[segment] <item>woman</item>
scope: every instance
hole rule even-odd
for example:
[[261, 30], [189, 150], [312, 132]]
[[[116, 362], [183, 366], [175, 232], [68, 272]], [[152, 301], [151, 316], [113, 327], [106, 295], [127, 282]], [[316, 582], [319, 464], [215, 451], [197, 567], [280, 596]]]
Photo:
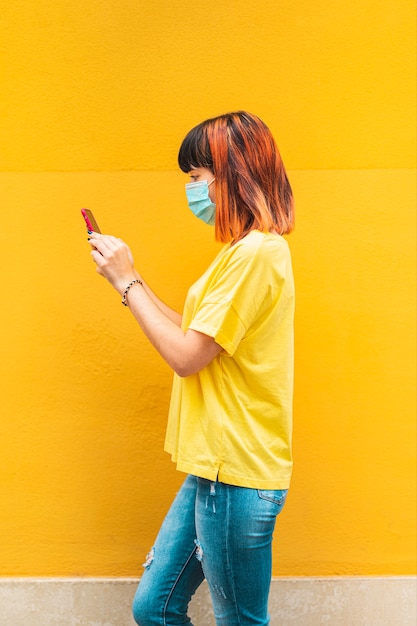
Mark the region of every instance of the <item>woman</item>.
[[117, 238], [91, 233], [90, 242], [98, 273], [104, 276], [121, 296], [150, 341], [175, 372], [165, 445], [178, 469], [188, 475], [164, 521], [148, 560], [132, 606], [135, 620], [141, 626], [190, 624], [187, 611], [190, 599], [205, 577], [209, 585], [217, 626], [269, 625], [267, 606], [271, 575], [271, 544], [276, 517], [284, 505], [292, 469], [291, 445], [294, 290], [290, 253], [283, 236], [293, 228], [293, 198], [285, 169], [270, 131], [260, 119], [246, 112], [235, 112], [207, 120], [189, 131], [179, 151], [179, 167], [192, 178], [185, 188], [189, 207], [198, 217], [215, 226], [215, 237], [226, 245], [200, 279], [189, 289], [182, 317], [160, 301], [134, 267], [129, 247]]

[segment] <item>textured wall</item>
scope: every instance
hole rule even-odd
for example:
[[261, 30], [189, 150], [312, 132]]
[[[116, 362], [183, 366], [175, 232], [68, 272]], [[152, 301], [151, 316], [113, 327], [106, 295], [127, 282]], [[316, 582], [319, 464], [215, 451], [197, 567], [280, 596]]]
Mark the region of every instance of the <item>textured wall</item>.
[[169, 369], [147, 344], [115, 294], [94, 272], [79, 211], [82, 206], [93, 208], [104, 230], [126, 238], [145, 277], [163, 298], [180, 309], [187, 288], [218, 251], [210, 229], [193, 218], [185, 205], [183, 185], [187, 178], [176, 170], [176, 153], [182, 137], [195, 122], [230, 109], [246, 108], [263, 117], [275, 134], [290, 174], [297, 200], [297, 229], [290, 237], [297, 287], [297, 339], [295, 417], [295, 471], [292, 492], [277, 529], [274, 571], [275, 575], [411, 574], [415, 567], [415, 169], [415, 55], [413, 3], [369, 0], [352, 6], [323, 0], [293, 4], [229, 0], [214, 8], [206, 3], [76, 1], [2, 3], [0, 130], [0, 263], [2, 278], [0, 393], [0, 575], [136, 575], [181, 478], [162, 449], [171, 378]]
[[[286, 626], [377, 626], [416, 626], [416, 577], [331, 577], [317, 578], [311, 577], [281, 578], [272, 579], [269, 607], [271, 623]], [[26, 623], [32, 626], [124, 626], [134, 626], [131, 607], [138, 580], [118, 577], [114, 579], [102, 578], [38, 578], [0, 578], [0, 602], [2, 609], [0, 620], [1, 626], [19, 626]], [[203, 583], [191, 601], [189, 613], [193, 623], [197, 626], [214, 626], [214, 618], [207, 584]]]

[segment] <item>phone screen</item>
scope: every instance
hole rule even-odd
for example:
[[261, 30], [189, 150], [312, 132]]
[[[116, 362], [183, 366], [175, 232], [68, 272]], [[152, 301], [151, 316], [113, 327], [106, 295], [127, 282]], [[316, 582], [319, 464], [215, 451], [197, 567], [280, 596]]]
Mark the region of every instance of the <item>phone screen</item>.
[[102, 233], [97, 223], [91, 210], [83, 208], [81, 211], [87, 226], [87, 229], [98, 233]]

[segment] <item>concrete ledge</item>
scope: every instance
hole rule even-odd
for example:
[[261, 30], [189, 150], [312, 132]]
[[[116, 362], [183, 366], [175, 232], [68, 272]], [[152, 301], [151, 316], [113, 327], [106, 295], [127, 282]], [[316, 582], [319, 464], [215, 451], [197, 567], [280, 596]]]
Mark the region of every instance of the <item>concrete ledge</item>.
[[[301, 578], [275, 578], [272, 582], [270, 602], [271, 626], [415, 626], [417, 615], [416, 599], [417, 595], [417, 579], [413, 577], [349, 577]], [[134, 626], [130, 608], [138, 580], [121, 578], [0, 578], [0, 626], [22, 626], [27, 623], [33, 626]], [[194, 597], [190, 611], [194, 626], [215, 626], [211, 611], [208, 589], [205, 583]]]

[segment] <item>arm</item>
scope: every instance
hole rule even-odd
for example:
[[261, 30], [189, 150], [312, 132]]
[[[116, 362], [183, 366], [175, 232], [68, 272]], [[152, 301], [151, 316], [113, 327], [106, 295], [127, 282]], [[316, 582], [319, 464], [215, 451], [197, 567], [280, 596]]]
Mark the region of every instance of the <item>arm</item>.
[[172, 369], [179, 375], [183, 377], [196, 373], [209, 364], [212, 360], [222, 349], [212, 338], [196, 331], [188, 330], [184, 333], [176, 324], [159, 309], [149, 296], [141, 284], [135, 284], [129, 291], [127, 299], [129, 308], [148, 339]]
[[[177, 323], [179, 315], [160, 301], [147, 285], [136, 283], [129, 291], [127, 299], [129, 308], [148, 339], [172, 369], [180, 376], [187, 376], [196, 373], [209, 364], [212, 360], [222, 349], [213, 338], [193, 330], [183, 331]], [[128, 284], [135, 278], [142, 280], [133, 267], [133, 259], [129, 249], [122, 241], [114, 237], [95, 234], [90, 237], [90, 244], [93, 249], [91, 253], [96, 264], [98, 273], [105, 277], [121, 296]]]
[[143, 287], [149, 297], [160, 310], [161, 312], [178, 326], [181, 327], [182, 319], [182, 315], [167, 305], [161, 300], [158, 297], [151, 289], [148, 284], [144, 281], [143, 277], [133, 268], [133, 273], [136, 278], [142, 280]]

